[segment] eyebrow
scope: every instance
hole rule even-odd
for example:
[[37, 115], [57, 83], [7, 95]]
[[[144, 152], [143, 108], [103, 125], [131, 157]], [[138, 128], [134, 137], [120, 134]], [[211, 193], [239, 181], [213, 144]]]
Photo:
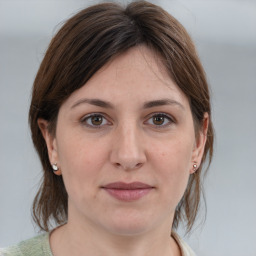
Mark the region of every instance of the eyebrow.
[[74, 108], [79, 105], [82, 104], [86, 103], [89, 104], [97, 106], [104, 108], [108, 108], [112, 109], [115, 107], [109, 102], [98, 99], [82, 99], [78, 101], [70, 108]]
[[144, 103], [144, 104], [143, 108], [144, 107], [145, 108], [150, 108], [159, 106], [170, 105], [175, 105], [179, 107], [184, 110], [185, 110], [185, 107], [179, 102], [175, 100], [171, 99], [161, 99], [157, 100], [151, 101]]
[[[158, 99], [160, 100], [155, 100], [146, 102], [143, 104], [143, 108], [146, 109], [154, 107], [162, 106], [167, 105], [175, 105], [179, 107], [184, 110], [185, 108], [181, 103], [175, 100], [171, 99]], [[97, 106], [104, 108], [113, 109], [114, 107], [115, 106], [111, 103], [110, 102], [98, 99], [88, 99], [84, 98], [76, 102], [71, 108], [72, 109], [82, 104], [89, 104]]]

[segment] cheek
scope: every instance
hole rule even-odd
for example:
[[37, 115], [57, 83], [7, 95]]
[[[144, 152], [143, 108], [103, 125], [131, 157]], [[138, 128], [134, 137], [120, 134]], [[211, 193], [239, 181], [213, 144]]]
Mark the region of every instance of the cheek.
[[182, 139], [177, 139], [168, 141], [164, 143], [154, 144], [152, 147], [154, 151], [151, 152], [151, 155], [154, 156], [155, 161], [154, 161], [157, 165], [162, 166], [162, 169], [166, 170], [167, 173], [174, 173], [176, 174], [189, 172], [190, 167], [191, 163], [193, 148], [193, 141], [190, 139], [184, 138]]
[[180, 186], [184, 187], [185, 186], [186, 186], [189, 175], [189, 162], [188, 158], [190, 154], [188, 154], [186, 158], [180, 154], [169, 154], [165, 152], [163, 152], [158, 155], [159, 162], [158, 160], [158, 171], [161, 176], [163, 182], [168, 183], [167, 186], [165, 187], [169, 187], [168, 185], [169, 185], [174, 188], [174, 187], [178, 188]]
[[99, 148], [96, 143], [92, 143], [87, 139], [83, 139], [80, 135], [79, 138], [72, 136], [72, 138], [63, 139], [59, 140], [58, 149], [58, 153], [62, 174], [66, 189], [69, 195], [69, 196], [78, 198], [82, 196], [81, 191], [86, 192], [82, 194], [94, 196], [95, 192], [92, 188], [96, 188], [98, 180], [97, 179], [107, 156], [106, 149], [102, 144]]
[[152, 152], [153, 157], [154, 155], [154, 167], [156, 170], [156, 175], [159, 183], [162, 188], [168, 199], [166, 200], [175, 200], [174, 204], [177, 204], [183, 195], [185, 191], [189, 177], [190, 173], [189, 173], [191, 165], [192, 149], [193, 148], [192, 143], [188, 143], [188, 140], [182, 140], [172, 141], [172, 143], [165, 143], [165, 145], [154, 145], [154, 153]]
[[[97, 142], [101, 140], [92, 140], [85, 135], [80, 133], [76, 134], [71, 132], [67, 134], [65, 133], [60, 134], [60, 138], [57, 143], [58, 155], [61, 166], [64, 171], [65, 168], [65, 172], [83, 172], [80, 174], [87, 173], [91, 169], [96, 168], [102, 164], [104, 156], [106, 158], [106, 148], [103, 143]], [[72, 133], [72, 137], [68, 135]]]

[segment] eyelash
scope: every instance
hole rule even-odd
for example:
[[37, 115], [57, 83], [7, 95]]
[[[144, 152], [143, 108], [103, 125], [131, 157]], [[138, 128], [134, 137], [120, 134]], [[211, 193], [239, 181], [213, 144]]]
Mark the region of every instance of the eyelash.
[[[94, 128], [98, 129], [103, 127], [101, 126], [110, 125], [110, 122], [106, 119], [102, 113], [94, 113], [87, 115], [81, 119], [81, 123], [90, 128]], [[103, 122], [107, 122], [108, 123], [101, 125], [103, 124], [97, 125], [92, 124], [92, 118], [94, 117], [99, 117], [103, 119]], [[88, 124], [87, 120], [90, 120], [91, 124]]]
[[152, 123], [151, 125], [158, 129], [162, 129], [167, 127], [171, 125], [172, 123], [176, 123], [175, 122], [174, 118], [169, 115], [165, 113], [159, 112], [160, 113], [155, 113], [151, 114], [149, 118], [148, 117], [146, 122], [147, 122], [153, 118], [156, 117], [160, 117], [164, 118], [164, 120], [165, 124], [163, 124], [157, 125]]
[[[100, 113], [93, 113], [88, 115], [87, 115], [81, 119], [81, 123], [90, 128], [94, 128], [99, 129], [106, 125], [111, 125], [111, 123], [105, 118], [104, 114]], [[161, 117], [164, 118], [164, 124], [161, 124], [157, 125], [153, 123], [149, 125], [153, 126], [158, 129], [166, 128], [167, 127], [173, 123], [175, 123], [175, 120], [169, 115], [165, 113], [160, 112], [158, 113], [154, 113], [149, 116], [144, 123], [146, 123], [153, 118], [157, 117]], [[105, 123], [97, 125], [92, 124], [92, 118], [94, 117], [98, 117], [102, 118], [103, 122], [105, 122]], [[90, 124], [88, 124], [88, 120], [90, 120]], [[167, 119], [167, 124], [166, 122]]]

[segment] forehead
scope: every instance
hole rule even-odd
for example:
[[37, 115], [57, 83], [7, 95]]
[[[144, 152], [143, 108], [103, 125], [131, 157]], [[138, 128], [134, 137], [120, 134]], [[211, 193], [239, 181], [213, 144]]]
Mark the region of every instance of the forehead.
[[158, 98], [163, 98], [170, 97], [175, 100], [182, 101], [183, 103], [188, 100], [184, 94], [171, 78], [162, 62], [160, 57], [154, 52], [145, 46], [141, 45], [130, 49], [126, 52], [113, 59], [92, 76], [92, 77], [83, 87], [71, 94], [66, 103], [70, 104], [82, 97], [101, 98], [109, 101], [113, 100], [118, 103], [118, 101], [122, 102], [131, 100], [134, 104], [138, 101], [147, 101], [154, 100]]
[[[126, 79], [130, 78], [130, 80], [135, 79], [141, 79], [145, 81], [152, 81], [160, 80], [164, 83], [168, 84], [169, 80], [171, 80], [169, 75], [158, 54], [151, 50], [147, 47], [143, 45], [139, 45], [141, 46], [134, 47], [130, 49], [121, 55], [120, 55], [107, 64], [100, 70], [95, 74], [100, 74], [105, 75], [110, 78], [113, 82], [114, 79], [122, 79], [122, 78]], [[133, 76], [129, 75], [133, 73]]]

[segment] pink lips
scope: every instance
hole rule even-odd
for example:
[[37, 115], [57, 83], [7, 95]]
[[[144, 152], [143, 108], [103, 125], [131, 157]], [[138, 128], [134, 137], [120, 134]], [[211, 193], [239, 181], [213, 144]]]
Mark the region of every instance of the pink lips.
[[123, 201], [132, 201], [137, 200], [149, 193], [153, 188], [152, 186], [139, 182], [126, 183], [122, 182], [114, 182], [116, 183], [111, 183], [104, 186], [102, 188], [112, 196], [117, 199]]

